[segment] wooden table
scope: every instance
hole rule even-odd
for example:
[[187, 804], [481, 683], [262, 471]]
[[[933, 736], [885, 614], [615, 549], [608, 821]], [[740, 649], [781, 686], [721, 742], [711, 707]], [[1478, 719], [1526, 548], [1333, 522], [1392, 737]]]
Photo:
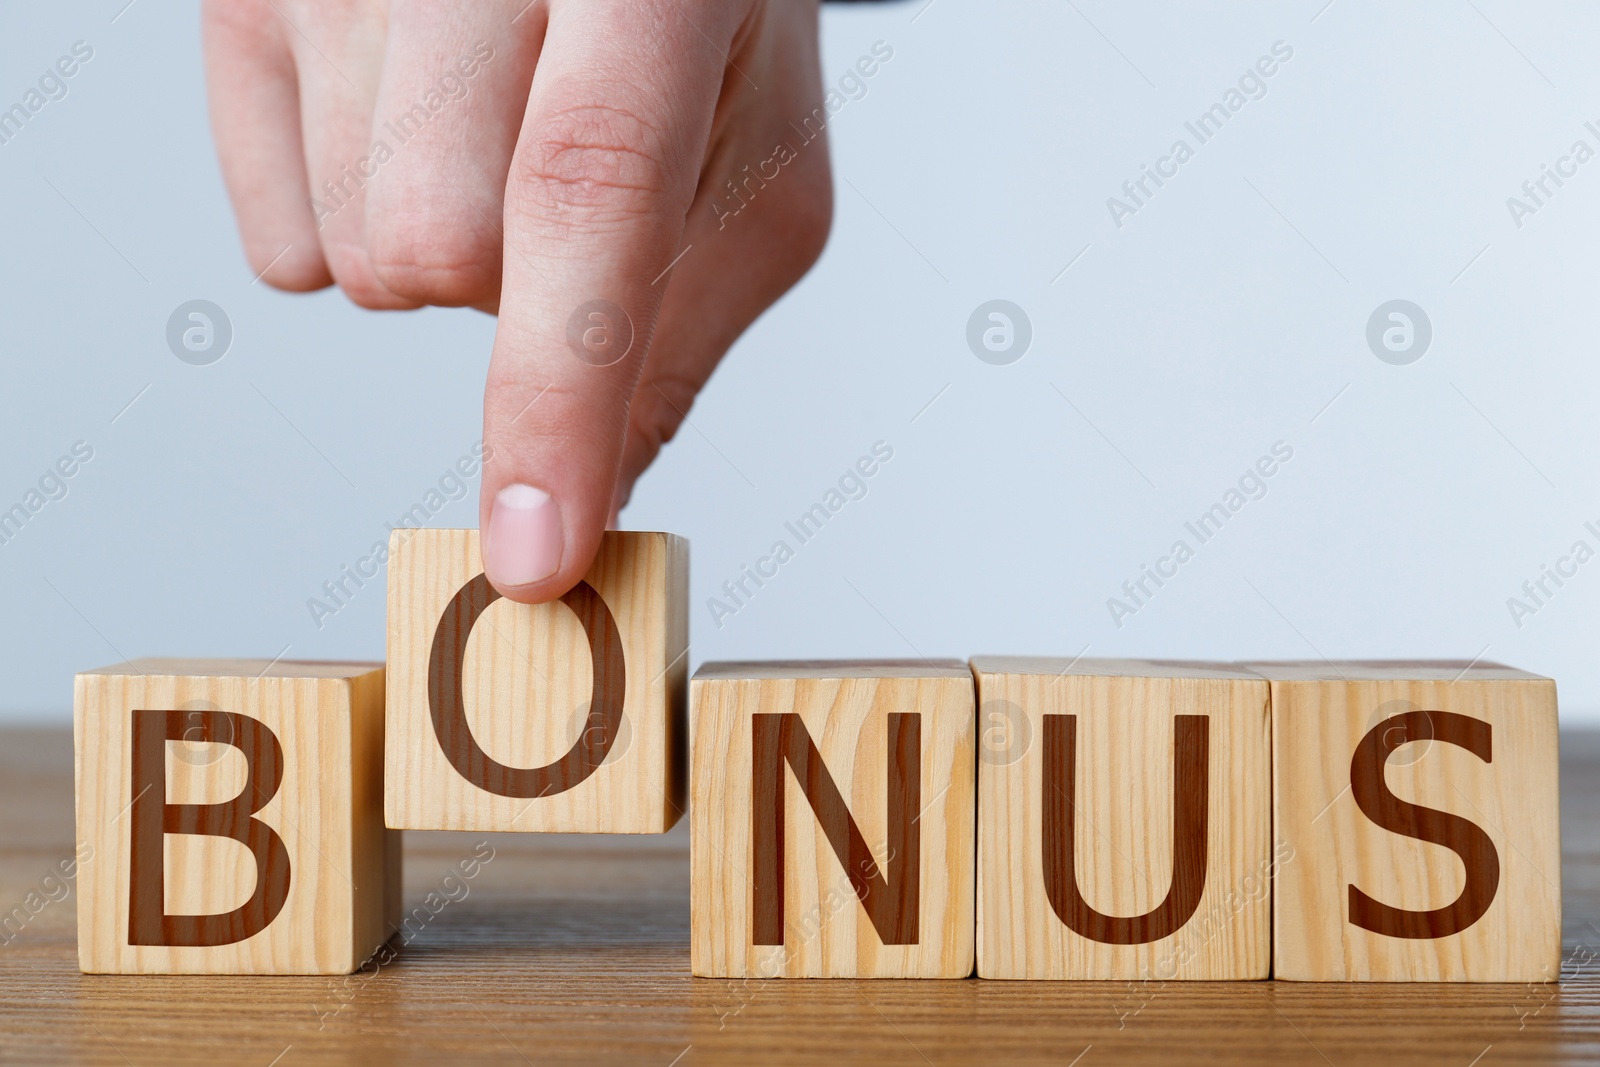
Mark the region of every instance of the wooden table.
[[[342, 978], [215, 978], [83, 976], [76, 966], [74, 897], [49, 904], [0, 951], [0, 1062], [276, 1064], [367, 1062], [585, 1063], [606, 1060], [660, 1064], [826, 1062], [855, 1059], [882, 1063], [1036, 1062], [1086, 1067], [1117, 1062], [1434, 1063], [1462, 1066], [1600, 1059], [1600, 783], [1600, 732], [1563, 735], [1565, 934], [1570, 978], [1558, 985], [1301, 985], [1270, 982], [1135, 986], [1119, 983], [1006, 983], [974, 981], [777, 981], [741, 983], [689, 977], [688, 841], [684, 825], [657, 839], [410, 833], [405, 870], [407, 907], [419, 905], [453, 865], [486, 839], [496, 852], [461, 897], [417, 925], [397, 961], [371, 975]], [[71, 744], [67, 731], [0, 730], [0, 911], [10, 911], [73, 848]]]

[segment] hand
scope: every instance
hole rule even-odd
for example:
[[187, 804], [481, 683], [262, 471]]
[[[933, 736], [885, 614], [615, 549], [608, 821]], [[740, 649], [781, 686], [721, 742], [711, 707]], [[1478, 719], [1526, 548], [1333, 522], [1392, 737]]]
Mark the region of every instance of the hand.
[[213, 128], [250, 265], [274, 287], [304, 292], [336, 283], [362, 307], [473, 306], [501, 315], [486, 387], [484, 441], [493, 458], [484, 468], [480, 517], [487, 576], [502, 594], [527, 603], [553, 599], [574, 586], [590, 566], [602, 533], [738, 334], [811, 267], [827, 238], [832, 202], [819, 70], [815, 0], [347, 0], [205, 0], [204, 21]]

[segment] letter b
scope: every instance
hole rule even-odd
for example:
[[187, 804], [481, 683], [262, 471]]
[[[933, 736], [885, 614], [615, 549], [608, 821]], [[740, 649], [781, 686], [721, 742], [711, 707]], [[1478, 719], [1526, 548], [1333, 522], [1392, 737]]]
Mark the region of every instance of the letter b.
[[[277, 737], [260, 721], [234, 713], [218, 711], [133, 711], [131, 832], [128, 941], [130, 945], [217, 946], [241, 941], [265, 929], [279, 914], [288, 897], [291, 875], [290, 856], [281, 837], [254, 816], [276, 796], [283, 777], [283, 751]], [[166, 834], [206, 835], [237, 840], [253, 854], [256, 869], [255, 886], [247, 901], [228, 913], [207, 915], [169, 915], [165, 910], [164, 849]], [[222, 742], [223, 738], [245, 755], [245, 785], [231, 802], [208, 804], [169, 804], [166, 795], [167, 741]]]
[[355, 970], [389, 937], [400, 907], [399, 835], [383, 826], [381, 774], [385, 670], [378, 664], [146, 659], [80, 674], [76, 680], [75, 733], [79, 963], [85, 973], [343, 974]]

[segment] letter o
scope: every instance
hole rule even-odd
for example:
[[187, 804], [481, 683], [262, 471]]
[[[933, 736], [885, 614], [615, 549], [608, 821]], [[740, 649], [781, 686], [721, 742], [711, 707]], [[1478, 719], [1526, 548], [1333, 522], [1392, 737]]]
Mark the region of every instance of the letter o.
[[581, 582], [560, 599], [578, 618], [588, 638], [593, 668], [590, 723], [598, 716], [602, 734], [596, 743], [586, 743], [587, 730], [559, 760], [538, 768], [515, 768], [499, 763], [482, 750], [471, 733], [461, 689], [466, 645], [476, 621], [500, 596], [482, 573], [461, 588], [442, 613], [434, 635], [428, 670], [429, 707], [436, 736], [447, 759], [464, 778], [488, 792], [515, 798], [535, 798], [559, 794], [581, 783], [602, 764], [621, 728], [625, 691], [625, 658], [619, 630], [602, 597], [586, 582]]

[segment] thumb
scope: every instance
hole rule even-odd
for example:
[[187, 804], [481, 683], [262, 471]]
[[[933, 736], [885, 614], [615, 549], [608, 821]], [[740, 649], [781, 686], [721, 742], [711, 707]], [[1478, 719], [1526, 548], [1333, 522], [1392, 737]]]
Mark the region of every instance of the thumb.
[[592, 563], [613, 504], [632, 400], [660, 305], [661, 289], [651, 285], [675, 256], [698, 181], [723, 72], [718, 65], [687, 60], [705, 48], [695, 29], [666, 5], [603, 0], [586, 5], [554, 5], [506, 189], [504, 275], [499, 323], [485, 397], [485, 443], [494, 453], [484, 472], [480, 517], [485, 572], [496, 589], [513, 600], [541, 603], [573, 588]]

